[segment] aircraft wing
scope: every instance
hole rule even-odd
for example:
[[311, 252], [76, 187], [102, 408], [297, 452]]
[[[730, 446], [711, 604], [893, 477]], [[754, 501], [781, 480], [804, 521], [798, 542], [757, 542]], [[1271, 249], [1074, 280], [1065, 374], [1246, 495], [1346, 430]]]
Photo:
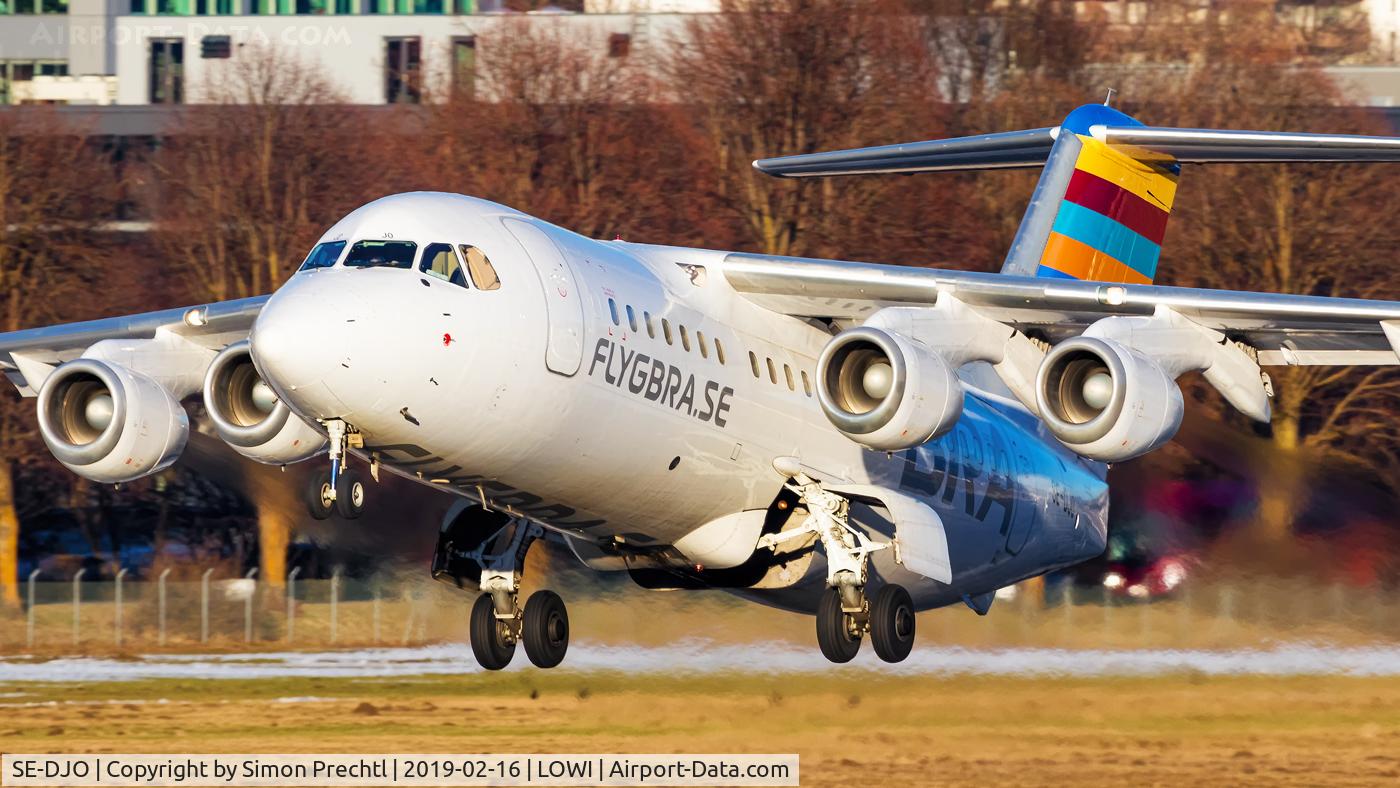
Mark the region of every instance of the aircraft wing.
[[39, 364], [45, 369], [81, 356], [86, 349], [98, 341], [112, 339], [154, 338], [159, 333], [177, 335], [197, 345], [216, 351], [246, 336], [268, 296], [248, 298], [82, 322], [42, 327], [0, 334], [0, 369], [24, 396], [34, 396], [35, 392], [26, 379], [24, 367]]
[[722, 270], [728, 283], [745, 298], [768, 309], [795, 316], [860, 321], [884, 306], [933, 305], [941, 294], [950, 294], [985, 317], [1053, 342], [1079, 334], [1097, 320], [1111, 316], [1150, 316], [1163, 305], [1194, 322], [1256, 348], [1260, 365], [1400, 365], [1400, 302], [1092, 282], [737, 253], [725, 257]]

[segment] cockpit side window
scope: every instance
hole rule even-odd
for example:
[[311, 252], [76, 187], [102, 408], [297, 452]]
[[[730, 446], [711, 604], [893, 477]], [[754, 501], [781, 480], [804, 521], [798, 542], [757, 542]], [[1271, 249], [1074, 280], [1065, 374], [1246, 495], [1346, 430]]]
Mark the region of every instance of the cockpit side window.
[[360, 240], [353, 245], [343, 264], [347, 267], [385, 267], [411, 269], [416, 255], [417, 244], [411, 241], [381, 240]]
[[463, 288], [467, 287], [466, 274], [451, 244], [443, 243], [434, 243], [426, 247], [420, 266], [420, 271], [449, 282]]
[[463, 244], [460, 248], [463, 256], [466, 260], [468, 269], [473, 283], [479, 290], [495, 290], [500, 288], [500, 281], [493, 266], [485, 254], [477, 247]]
[[299, 269], [301, 271], [334, 266], [347, 244], [344, 240], [321, 243], [315, 246]]

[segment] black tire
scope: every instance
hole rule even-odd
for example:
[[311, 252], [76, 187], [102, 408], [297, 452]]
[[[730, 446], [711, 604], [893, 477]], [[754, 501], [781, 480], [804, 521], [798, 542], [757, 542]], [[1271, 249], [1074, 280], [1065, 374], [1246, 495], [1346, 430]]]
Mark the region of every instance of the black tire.
[[366, 491], [360, 472], [344, 468], [339, 475], [336, 484], [336, 494], [335, 507], [337, 512], [345, 519], [356, 519], [363, 514]]
[[547, 590], [540, 590], [528, 597], [523, 613], [522, 636], [526, 653], [530, 661], [539, 668], [546, 669], [555, 667], [561, 663], [567, 651], [569, 639], [569, 622], [565, 604], [558, 594]]
[[911, 595], [901, 585], [889, 584], [882, 587], [872, 603], [870, 628], [872, 645], [881, 660], [891, 663], [901, 662], [910, 655], [914, 642], [916, 621]]
[[842, 609], [840, 593], [836, 588], [827, 588], [822, 593], [817, 611], [816, 626], [818, 643], [823, 654], [829, 661], [840, 664], [851, 661], [859, 651], [862, 639], [859, 634], [853, 634], [848, 623], [848, 616]]
[[506, 638], [506, 623], [496, 620], [494, 605], [490, 594], [480, 594], [471, 610], [469, 631], [472, 650], [477, 661], [486, 670], [501, 670], [509, 664], [515, 652], [515, 644]]
[[322, 471], [312, 476], [308, 483], [305, 492], [305, 498], [309, 514], [315, 519], [320, 520], [328, 519], [335, 510], [335, 504], [330, 498], [331, 485], [329, 471]]

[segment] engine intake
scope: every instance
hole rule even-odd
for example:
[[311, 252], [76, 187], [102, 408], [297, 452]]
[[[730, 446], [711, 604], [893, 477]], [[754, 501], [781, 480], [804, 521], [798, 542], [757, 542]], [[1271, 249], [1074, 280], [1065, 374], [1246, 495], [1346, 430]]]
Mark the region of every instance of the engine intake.
[[218, 435], [239, 454], [264, 464], [286, 465], [311, 458], [323, 450], [328, 441], [318, 431], [293, 413], [262, 378], [254, 366], [247, 340], [229, 345], [215, 357], [206, 373], [203, 389], [204, 403]]
[[1156, 449], [1174, 436], [1182, 421], [1184, 406], [1181, 390], [1163, 367], [1147, 356], [1112, 340], [1081, 336], [1061, 342], [1047, 354], [1037, 376], [1036, 388], [1037, 406], [1049, 432], [1080, 455], [1105, 462], [1125, 461]]
[[952, 428], [962, 411], [963, 391], [953, 369], [941, 356], [919, 343], [895, 333], [867, 326], [844, 331], [827, 345], [817, 363], [817, 390], [820, 406], [831, 423], [848, 438], [871, 449], [891, 451], [917, 446]]
[[73, 472], [91, 480], [106, 483], [124, 483], [161, 471], [177, 460], [188, 441], [189, 423], [184, 409], [165, 388], [147, 376], [112, 363], [88, 358], [82, 358], [62, 364], [42, 384], [36, 407], [41, 436], [53, 455]]

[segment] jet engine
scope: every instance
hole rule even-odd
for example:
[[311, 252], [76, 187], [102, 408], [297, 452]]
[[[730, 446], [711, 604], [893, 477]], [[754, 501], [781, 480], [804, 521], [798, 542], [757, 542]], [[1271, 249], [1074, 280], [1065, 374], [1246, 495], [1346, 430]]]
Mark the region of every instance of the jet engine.
[[1045, 425], [1055, 437], [1082, 456], [1106, 462], [1122, 461], [1145, 454], [1171, 439], [1181, 424], [1184, 408], [1182, 393], [1172, 377], [1154, 359], [1112, 340], [1081, 336], [1059, 343], [1047, 354], [1039, 370], [1036, 385], [1037, 405]]
[[165, 469], [178, 459], [188, 440], [189, 420], [183, 408], [165, 388], [147, 376], [113, 363], [82, 357], [62, 364], [46, 379], [38, 394], [37, 407], [41, 436], [53, 455], [72, 472], [94, 481], [114, 484], [131, 481]]
[[247, 340], [228, 346], [215, 357], [206, 373], [203, 389], [204, 403], [218, 435], [241, 455], [264, 464], [286, 465], [308, 459], [323, 451], [328, 440], [309, 424], [291, 412], [255, 369]]
[[900, 334], [866, 326], [845, 331], [833, 339], [822, 352], [816, 371], [818, 399], [823, 412], [835, 427], [853, 441], [875, 450], [892, 451], [917, 446], [951, 429], [962, 412], [963, 390], [953, 368], [936, 352]]

